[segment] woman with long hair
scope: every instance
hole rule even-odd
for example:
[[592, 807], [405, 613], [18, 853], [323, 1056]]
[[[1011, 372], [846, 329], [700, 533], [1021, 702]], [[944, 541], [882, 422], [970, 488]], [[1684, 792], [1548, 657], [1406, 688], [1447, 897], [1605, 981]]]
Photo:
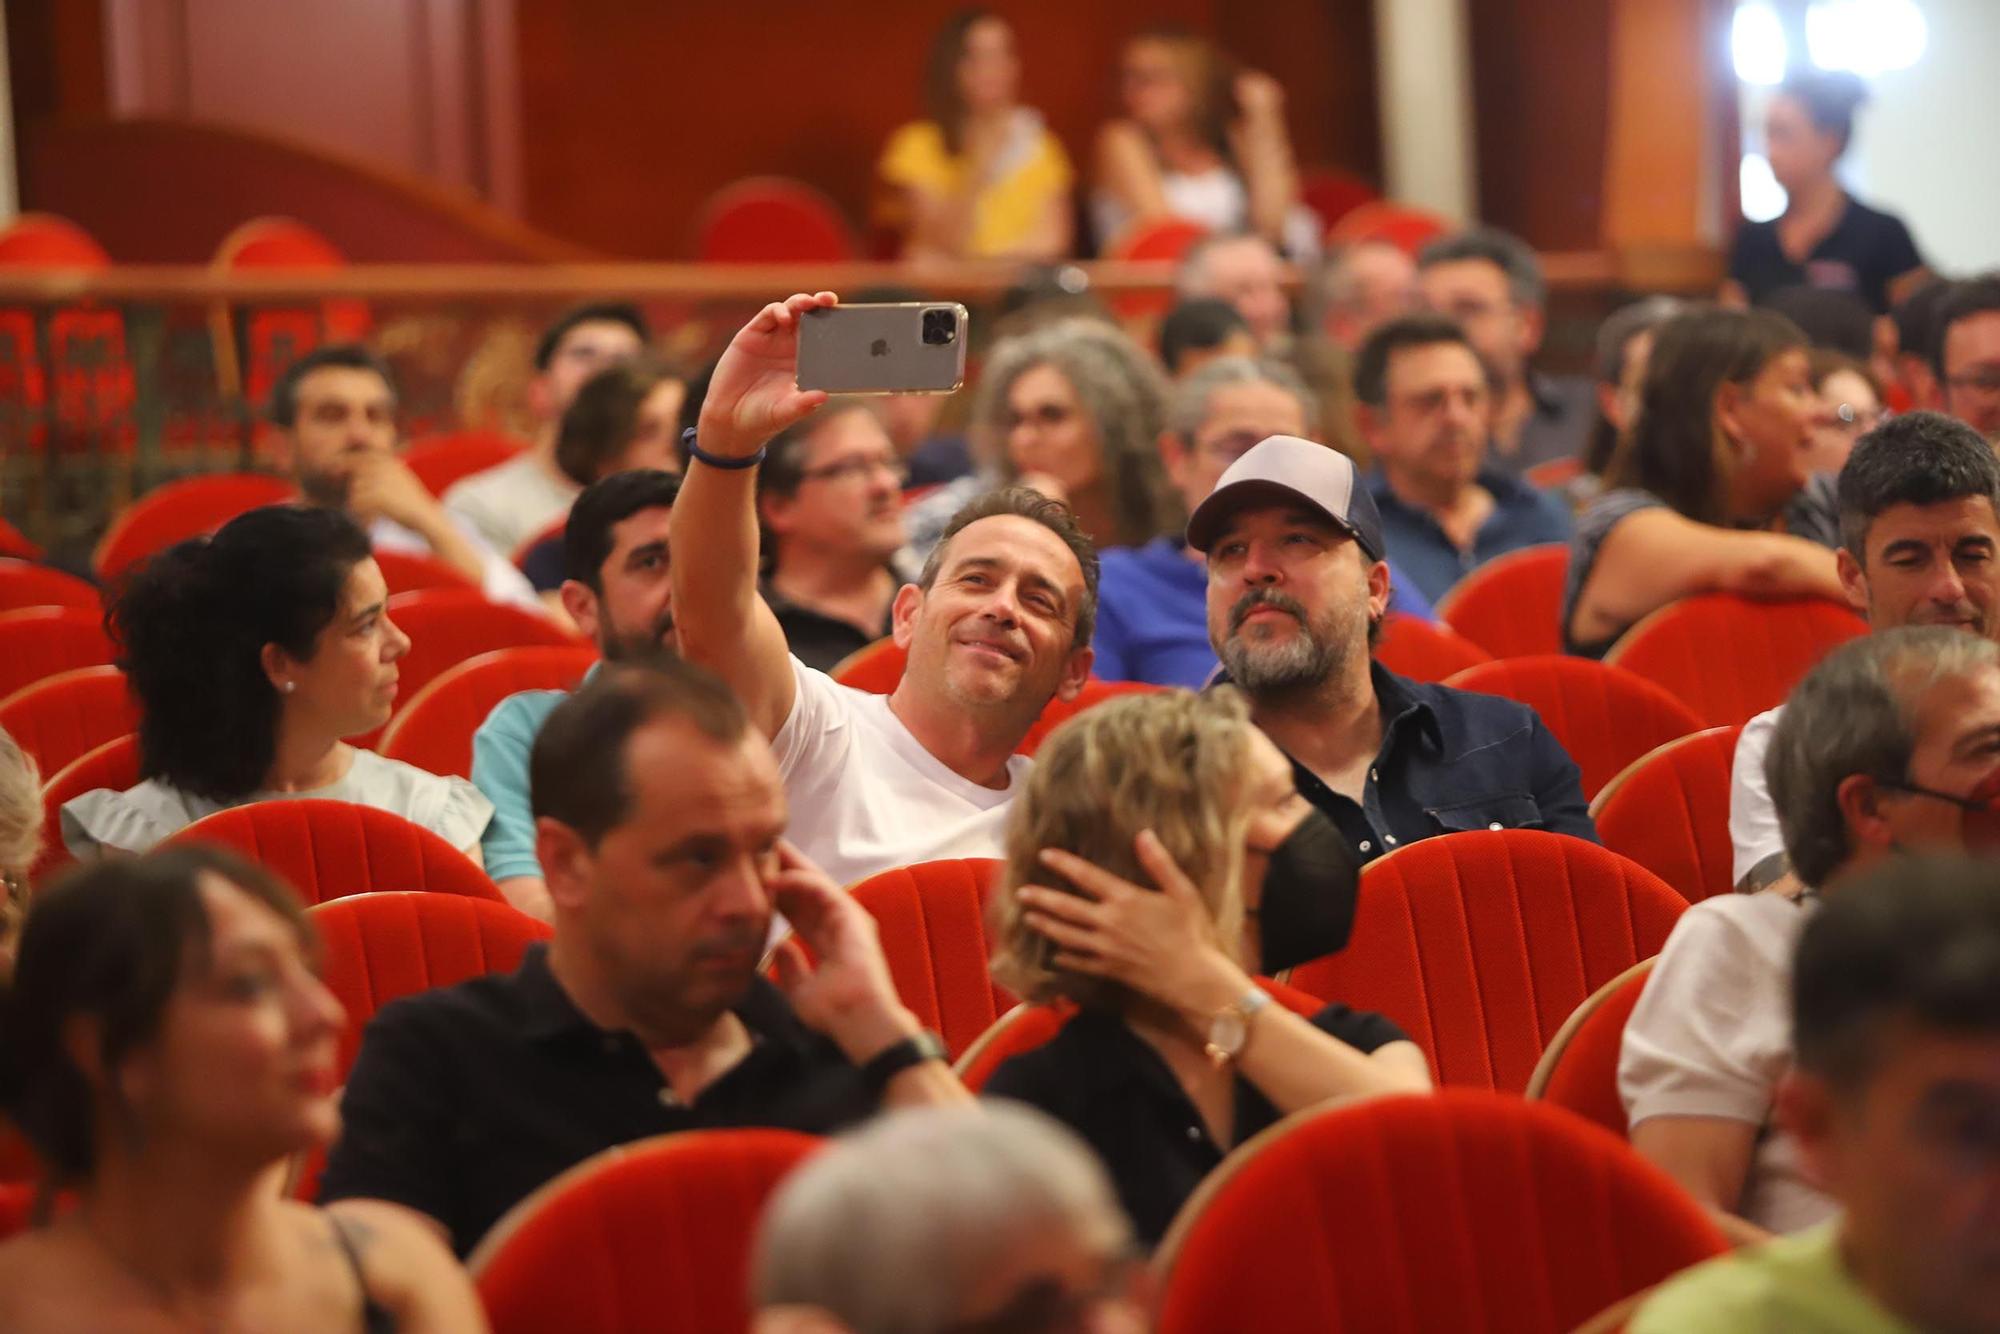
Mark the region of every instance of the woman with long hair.
[[296, 896], [264, 871], [218, 849], [179, 848], [85, 867], [40, 896], [29, 914], [0, 1030], [0, 1100], [47, 1170], [45, 1190], [73, 1193], [74, 1206], [0, 1247], [0, 1327], [14, 1334], [96, 1331], [281, 1330], [289, 1334], [466, 1334], [487, 1328], [471, 1285], [434, 1232], [395, 1206], [355, 1202], [324, 1210], [283, 1198], [276, 1184], [286, 1160], [330, 1143], [338, 1131], [336, 1057], [343, 1010], [313, 972], [311, 934]]

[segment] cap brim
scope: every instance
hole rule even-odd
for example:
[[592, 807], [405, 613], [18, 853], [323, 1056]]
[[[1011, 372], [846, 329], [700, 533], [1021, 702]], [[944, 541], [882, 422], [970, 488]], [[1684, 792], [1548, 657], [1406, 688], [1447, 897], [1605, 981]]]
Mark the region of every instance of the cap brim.
[[1198, 505], [1190, 516], [1186, 531], [1187, 545], [1206, 554], [1227, 520], [1245, 507], [1281, 505], [1306, 508], [1323, 517], [1341, 531], [1357, 541], [1361, 541], [1359, 531], [1342, 517], [1333, 514], [1317, 501], [1299, 490], [1283, 483], [1261, 478], [1249, 478], [1218, 487]]

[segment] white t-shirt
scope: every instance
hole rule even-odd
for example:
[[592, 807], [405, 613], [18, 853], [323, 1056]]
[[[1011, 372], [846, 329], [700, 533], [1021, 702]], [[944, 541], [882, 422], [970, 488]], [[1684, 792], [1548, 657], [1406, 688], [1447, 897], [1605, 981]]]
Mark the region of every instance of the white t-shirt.
[[1795, 1232], [1832, 1216], [1838, 1205], [1806, 1177], [1796, 1141], [1771, 1121], [1774, 1090], [1793, 1062], [1789, 1004], [1793, 955], [1800, 934], [1819, 901], [1767, 893], [1718, 895], [1692, 905], [1673, 928], [1624, 1031], [1618, 1073], [1620, 1095], [1631, 1125], [1659, 1115], [1709, 1116], [1750, 1123], [1759, 1129], [1739, 1211], [1748, 1221], [1776, 1232]]
[[849, 885], [883, 870], [941, 858], [1001, 857], [1007, 812], [1031, 761], [1019, 755], [1009, 760], [1009, 787], [997, 791], [966, 780], [928, 752], [890, 710], [888, 697], [849, 689], [793, 658], [796, 694], [792, 711], [772, 741], [790, 806], [789, 840], [839, 884]]
[[542, 533], [565, 514], [581, 490], [574, 482], [552, 471], [531, 451], [457, 482], [444, 493], [443, 503], [448, 513], [476, 531], [487, 545], [508, 560], [524, 542]]
[[1749, 872], [1773, 855], [1784, 855], [1784, 843], [1765, 774], [1765, 760], [1782, 709], [1781, 705], [1750, 720], [1741, 732], [1733, 758], [1729, 813], [1729, 830], [1733, 848], [1732, 883], [1740, 884]]

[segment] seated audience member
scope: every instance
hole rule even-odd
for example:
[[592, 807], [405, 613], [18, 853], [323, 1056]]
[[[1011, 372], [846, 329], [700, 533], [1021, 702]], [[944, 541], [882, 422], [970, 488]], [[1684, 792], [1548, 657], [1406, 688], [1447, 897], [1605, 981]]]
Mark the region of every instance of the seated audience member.
[[[1136, 548], [1108, 550], [1101, 555], [1094, 675], [1106, 680], [1131, 680], [1196, 688], [1213, 676], [1218, 662], [1209, 638], [1205, 601], [1208, 580], [1204, 557], [1175, 532]], [[1169, 475], [1189, 511], [1207, 497], [1222, 472], [1256, 442], [1277, 434], [1317, 439], [1316, 401], [1296, 374], [1281, 362], [1229, 358], [1212, 362], [1177, 387], [1158, 447]], [[1432, 607], [1392, 565], [1389, 611], [1432, 619]]]
[[11, 975], [21, 925], [27, 909], [29, 892], [28, 873], [42, 848], [44, 810], [40, 792], [42, 780], [36, 762], [0, 729], [0, 886], [5, 888], [0, 897], [0, 988]]
[[1380, 324], [1413, 312], [1418, 302], [1417, 264], [1404, 249], [1388, 241], [1368, 240], [1341, 247], [1326, 258], [1315, 275], [1314, 294], [1319, 328], [1329, 341], [1351, 355]]
[[[1208, 557], [1208, 632], [1229, 679], [1249, 695], [1253, 719], [1291, 759], [1298, 789], [1339, 826], [1343, 837], [1364, 862], [1426, 837], [1464, 830], [1533, 827], [1597, 841], [1574, 763], [1531, 708], [1515, 701], [1406, 680], [1370, 659], [1391, 594], [1381, 524], [1371, 497], [1347, 457], [1308, 441], [1279, 435], [1260, 442], [1230, 466], [1188, 521], [1188, 543]], [[1338, 939], [1297, 957], [1275, 959], [1267, 942], [1263, 967], [1281, 968], [1339, 947]]]
[[1937, 309], [1934, 363], [1943, 398], [1944, 410], [1978, 429], [1996, 448], [2000, 448], [2000, 273], [1953, 285]]
[[1929, 277], [1907, 226], [1897, 217], [1868, 207], [1848, 194], [1834, 168], [1850, 143], [1855, 112], [1868, 96], [1862, 80], [1852, 73], [1811, 70], [1793, 75], [1771, 96], [1765, 116], [1766, 155], [1772, 173], [1786, 194], [1786, 209], [1776, 220], [1740, 223], [1732, 249], [1723, 294], [1724, 301], [1762, 303], [1775, 290], [1802, 284], [1856, 294], [1874, 313], [1882, 313]]
[[681, 654], [728, 679], [775, 754], [793, 815], [792, 837], [804, 854], [844, 885], [893, 867], [946, 857], [998, 856], [1005, 813], [1030, 761], [1014, 753], [1052, 699], [1074, 699], [1089, 675], [1098, 560], [1064, 505], [1021, 487], [992, 493], [963, 508], [928, 557], [918, 581], [896, 593], [894, 639], [909, 663], [894, 693], [882, 697], [844, 688], [792, 658], [775, 617], [756, 591], [755, 469], [770, 438], [823, 404], [826, 394], [795, 389], [797, 320], [807, 311], [835, 303], [829, 292], [769, 305], [736, 335], [717, 368], [704, 407], [687, 478], [672, 517], [672, 546], [701, 558], [673, 563], [673, 602]]
[[1183, 1202], [1228, 1151], [1290, 1113], [1330, 1098], [1430, 1088], [1428, 1060], [1400, 1029], [1380, 1016], [1332, 1004], [1309, 1020], [1274, 1002], [1251, 979], [1255, 950], [1245, 916], [1286, 908], [1285, 899], [1322, 895], [1352, 904], [1356, 866], [1332, 822], [1300, 797], [1286, 757], [1252, 724], [1240, 694], [1227, 688], [1204, 695], [1175, 692], [1111, 700], [1066, 723], [1045, 744], [1009, 824], [1006, 859], [997, 889], [996, 981], [1031, 1002], [1071, 1001], [1082, 1008], [1049, 1043], [1002, 1062], [985, 1085], [988, 1096], [1020, 1099], [1076, 1130], [1102, 1158], [1143, 1243], [1156, 1246]]
[[1418, 284], [1424, 306], [1459, 323], [1482, 359], [1493, 382], [1492, 462], [1520, 473], [1539, 464], [1581, 455], [1592, 423], [1593, 387], [1584, 377], [1548, 375], [1529, 365], [1540, 349], [1546, 329], [1546, 284], [1536, 253], [1520, 239], [1496, 228], [1479, 227], [1434, 241], [1418, 256]]
[[1080, 1334], [1142, 1334], [1147, 1329], [1144, 1274], [1132, 1252], [1132, 1231], [1101, 1165], [1073, 1134], [1030, 1109], [995, 1102], [991, 1106], [898, 1110], [844, 1135], [785, 1178], [764, 1213], [751, 1266], [759, 1334], [962, 1334], [966, 1331], [1076, 1331]]
[[341, 740], [373, 731], [388, 721], [397, 692], [398, 665], [411, 641], [387, 616], [387, 587], [362, 531], [338, 512], [306, 506], [269, 506], [238, 516], [213, 535], [184, 541], [148, 561], [125, 585], [106, 618], [142, 714], [138, 735], [142, 783], [123, 792], [101, 789], [76, 797], [61, 808], [62, 837], [77, 857], [145, 850], [207, 814], [252, 802], [306, 798], [344, 801], [388, 810], [439, 835], [477, 861], [492, 805], [468, 780], [432, 774]]
[[1622, 306], [1599, 325], [1594, 348], [1597, 418], [1583, 455], [1583, 473], [1593, 481], [1578, 489], [1586, 501], [1595, 491], [1613, 456], [1618, 442], [1635, 418], [1657, 328], [1686, 309], [1682, 300], [1668, 296], [1653, 296]]
[[1378, 327], [1359, 350], [1353, 371], [1359, 426], [1379, 469], [1369, 482], [1382, 522], [1388, 554], [1430, 602], [1440, 600], [1464, 575], [1497, 556], [1528, 546], [1568, 540], [1571, 518], [1559, 501], [1487, 461], [1491, 406], [1486, 371], [1464, 332], [1452, 321], [1432, 314], [1400, 317]]
[[330, 1143], [338, 1129], [336, 1057], [343, 1010], [313, 972], [311, 929], [294, 894], [266, 872], [216, 848], [185, 848], [84, 868], [39, 897], [25, 926], [1, 1052], [6, 1112], [36, 1150], [50, 1189], [76, 1192], [76, 1207], [0, 1246], [0, 1326], [14, 1334], [66, 1331], [275, 1330], [337, 1334], [474, 1334], [488, 1327], [470, 1282], [426, 1228], [399, 1209], [360, 1203], [322, 1209], [284, 1197], [272, 1184], [287, 1159]]
[[[534, 745], [531, 780], [539, 855], [556, 916], [553, 940], [531, 949], [518, 970], [392, 1002], [369, 1024], [341, 1106], [347, 1127], [326, 1166], [322, 1198], [379, 1198], [411, 1207], [438, 1223], [461, 1256], [515, 1203], [563, 1170], [608, 1147], [682, 1129], [771, 1126], [825, 1134], [888, 1106], [948, 1102], [968, 1097], [943, 1060], [943, 1047], [897, 999], [868, 914], [783, 840], [788, 806], [770, 752], [723, 681], [669, 658], [654, 666], [609, 666], [552, 711]], [[781, 991], [758, 971], [775, 913], [782, 914], [818, 963], [809, 970], [794, 941], [780, 947]]]
[[1039, 112], [1019, 104], [1020, 62], [1011, 25], [991, 10], [969, 9], [950, 17], [933, 41], [925, 75], [924, 98], [928, 119], [898, 128], [882, 153], [877, 173], [892, 197], [883, 213], [903, 235], [903, 257], [917, 261], [977, 258], [1044, 260], [1067, 256], [1073, 248], [1071, 200], [1074, 173], [1065, 151]]
[[1161, 27], [1140, 33], [1125, 46], [1120, 73], [1122, 116], [1102, 128], [1096, 142], [1096, 180], [1090, 208], [1100, 248], [1110, 248], [1133, 226], [1179, 218], [1219, 233], [1253, 232], [1298, 259], [1318, 254], [1321, 225], [1304, 203], [1285, 119], [1283, 87], [1268, 75], [1239, 69], [1210, 43], [1185, 29]]
[[1683, 597], [1718, 591], [1770, 597], [1844, 595], [1827, 545], [1776, 530], [1806, 481], [1805, 459], [1817, 407], [1804, 338], [1793, 325], [1768, 311], [1691, 310], [1660, 325], [1650, 355], [1638, 413], [1605, 474], [1605, 490], [1578, 515], [1562, 609], [1562, 633], [1568, 652], [1600, 658], [1627, 629], [1653, 611]]
[[1618, 1079], [1635, 1149], [1665, 1170], [1702, 1204], [1771, 1232], [1793, 1232], [1825, 1219], [1837, 1206], [1814, 1181], [1788, 1128], [1772, 1124], [1773, 1099], [1793, 1056], [1786, 1022], [1790, 964], [1799, 933], [1822, 899], [1839, 899], [1852, 872], [1899, 849], [1966, 847], [1971, 811], [1983, 812], [1992, 793], [1993, 737], [2000, 734], [2000, 649], [1990, 640], [1936, 625], [1883, 631], [1835, 649], [1792, 693], [1770, 744], [1767, 773], [1795, 882], [1756, 893], [1718, 895], [1693, 904], [1675, 925], [1624, 1032]]
[[366, 529], [371, 544], [385, 550], [432, 555], [477, 584], [491, 600], [535, 605], [532, 587], [502, 552], [495, 552], [476, 531], [452, 517], [397, 454], [396, 393], [387, 365], [365, 348], [351, 344], [318, 347], [289, 366], [273, 390], [268, 416], [278, 429], [272, 445], [279, 468], [292, 474], [305, 501], [344, 513]]
[[1169, 376], [1178, 383], [1214, 361], [1225, 358], [1255, 357], [1258, 347], [1246, 323], [1233, 305], [1219, 298], [1201, 297], [1180, 300], [1168, 313], [1159, 330], [1159, 357]]
[[1885, 417], [1881, 386], [1868, 366], [1862, 361], [1832, 350], [1814, 349], [1809, 362], [1812, 383], [1821, 403], [1814, 424], [1814, 440], [1805, 464], [1813, 473], [1839, 473], [1858, 439], [1873, 428]]
[[[650, 661], [675, 651], [668, 538], [671, 508], [680, 488], [677, 474], [641, 469], [615, 473], [586, 488], [572, 508], [563, 536], [566, 577], [560, 592], [566, 612], [607, 662]], [[493, 816], [481, 841], [486, 871], [514, 907], [546, 921], [552, 914], [538, 856], [529, 787], [530, 756], [536, 738], [550, 713], [568, 694], [558, 690], [528, 690], [499, 701], [473, 736], [472, 781], [493, 804]]]
[[528, 405], [540, 424], [530, 448], [515, 458], [461, 480], [444, 493], [445, 508], [479, 534], [491, 549], [506, 557], [559, 520], [581, 488], [579, 483], [563, 473], [556, 462], [556, 441], [561, 420], [582, 385], [605, 367], [639, 357], [652, 336], [643, 315], [635, 306], [622, 303], [590, 303], [569, 310], [546, 330], [535, 349]]
[[2000, 1122], [2000, 885], [1992, 861], [1899, 859], [1855, 880], [1807, 924], [1798, 945], [1789, 1009], [1796, 1061], [1777, 1091], [1777, 1116], [1843, 1213], [1820, 1227], [1700, 1265], [1654, 1292], [1629, 1326], [1633, 1334], [1676, 1334], [1696, 1330], [1732, 1334], [1916, 1334], [1920, 1331], [1990, 1334], [2000, 1326], [1993, 1212], [1994, 1126]]
[[1932, 277], [1891, 308], [1886, 327], [1894, 334], [1893, 344], [1887, 348], [1886, 364], [1877, 369], [1885, 384], [1886, 402], [1894, 411], [1943, 410], [1943, 398], [1935, 360], [1937, 353], [1937, 318], [1945, 301], [1956, 291], [1958, 284]]
[[1155, 448], [1165, 410], [1166, 383], [1145, 352], [1117, 329], [1094, 321], [1071, 319], [999, 343], [983, 369], [973, 411], [974, 429], [994, 461], [990, 471], [938, 490], [911, 507], [906, 517], [912, 552], [925, 557], [935, 546], [940, 532], [964, 505], [998, 486], [1024, 485], [1067, 505], [1079, 526], [1099, 547], [1138, 546], [1178, 527], [1182, 515]]
[[1284, 262], [1269, 241], [1256, 234], [1224, 233], [1204, 237], [1186, 252], [1177, 268], [1175, 286], [1180, 300], [1211, 299], [1225, 301], [1239, 313], [1261, 352], [1282, 352], [1292, 339], [1292, 310], [1284, 285]]
[[[1867, 434], [1856, 445], [1837, 483], [1844, 545], [1835, 558], [1848, 601], [1879, 631], [1910, 625], [1946, 625], [2000, 640], [2000, 461], [1976, 431], [1942, 414], [1920, 412], [1895, 417]], [[1753, 890], [1779, 883], [1789, 870], [1765, 772], [1766, 754], [1783, 706], [1749, 720], [1735, 748], [1730, 804], [1730, 830], [1734, 854], [1733, 876], [1740, 889]]]
[[[620, 471], [649, 470], [679, 474], [685, 464], [679, 448], [681, 410], [687, 398], [687, 379], [655, 362], [616, 363], [584, 383], [563, 415], [557, 437], [555, 458], [564, 474], [583, 488]], [[542, 538], [521, 558], [521, 567], [538, 593], [558, 591], [567, 577], [564, 561], [564, 534], [558, 531]]]
[[867, 404], [850, 399], [825, 407], [771, 439], [758, 475], [758, 511], [763, 533], [763, 597], [777, 618], [792, 654], [808, 667], [828, 672], [853, 653], [888, 635], [892, 629], [892, 607], [897, 591], [909, 581], [898, 557], [905, 545], [901, 492], [905, 469], [879, 419]]

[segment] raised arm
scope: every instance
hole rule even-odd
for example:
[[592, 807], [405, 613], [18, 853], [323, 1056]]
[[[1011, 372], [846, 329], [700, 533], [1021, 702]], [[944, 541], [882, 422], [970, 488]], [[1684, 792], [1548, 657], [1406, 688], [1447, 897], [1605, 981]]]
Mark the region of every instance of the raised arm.
[[1299, 199], [1300, 184], [1284, 119], [1282, 86], [1269, 75], [1247, 71], [1236, 80], [1236, 94], [1242, 115], [1230, 132], [1231, 144], [1244, 179], [1250, 227], [1282, 249], [1289, 212]]
[[[796, 687], [783, 631], [757, 591], [759, 536], [755, 502], [755, 467], [729, 468], [713, 466], [693, 457], [671, 515], [673, 602], [680, 653], [684, 658], [716, 672], [731, 684], [762, 734], [773, 737], [790, 715]], [[833, 293], [823, 292], [768, 305], [737, 333], [717, 364], [697, 427], [696, 446], [710, 456], [727, 460], [751, 459], [777, 432], [800, 420], [826, 401], [825, 393], [795, 388], [798, 319], [806, 312], [838, 303]]]
[[[1141, 130], [1130, 121], [1115, 121], [1105, 126], [1098, 136], [1096, 160], [1098, 187], [1110, 195], [1134, 222], [1167, 217], [1170, 211], [1165, 195], [1162, 174], [1152, 149]], [[1101, 238], [1107, 244], [1117, 238]]]

